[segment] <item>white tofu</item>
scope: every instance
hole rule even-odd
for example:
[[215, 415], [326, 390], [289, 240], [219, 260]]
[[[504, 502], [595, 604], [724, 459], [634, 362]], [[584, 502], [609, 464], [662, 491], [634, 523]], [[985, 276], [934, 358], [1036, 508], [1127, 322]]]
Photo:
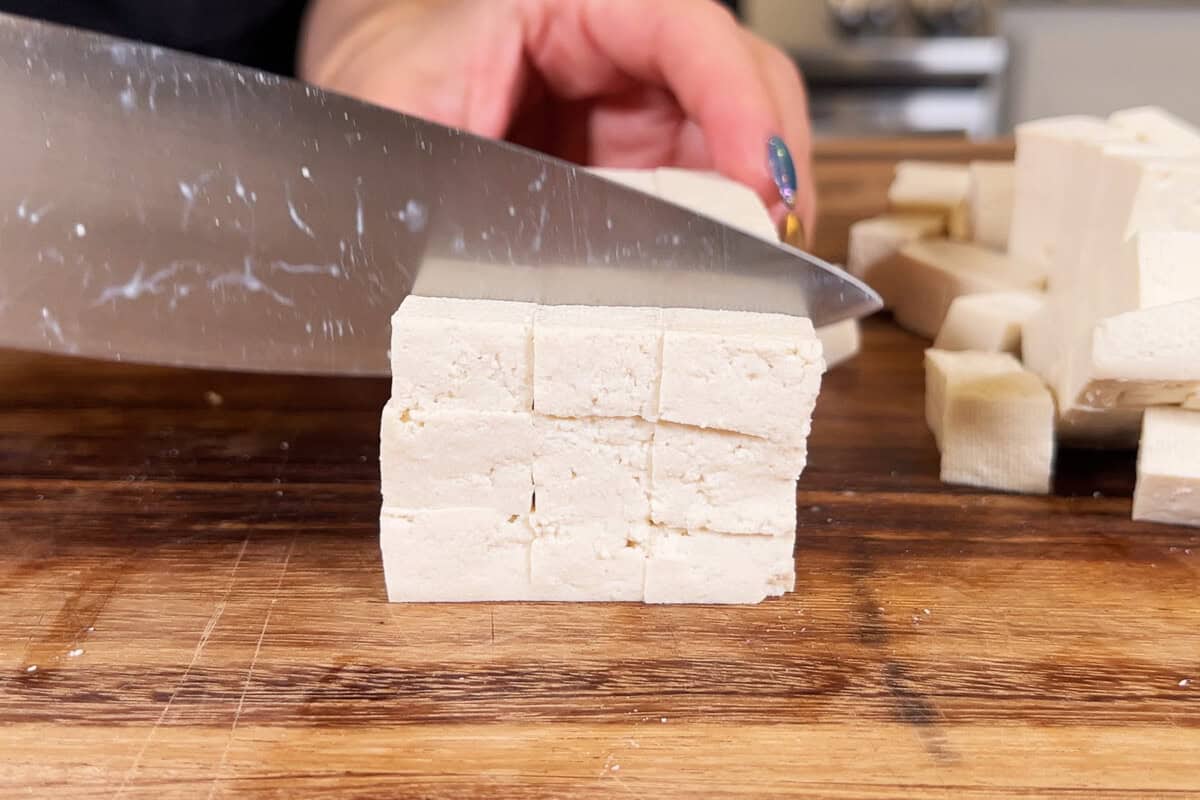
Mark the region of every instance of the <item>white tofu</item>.
[[1109, 116], [1109, 122], [1116, 127], [1129, 132], [1139, 141], [1185, 155], [1200, 155], [1200, 129], [1161, 108], [1152, 106], [1145, 106], [1118, 111]]
[[861, 328], [857, 319], [848, 319], [840, 322], [818, 328], [814, 331], [821, 342], [823, 355], [827, 370], [832, 369], [857, 355], [861, 349]]
[[1138, 459], [1137, 480], [1133, 500], [1133, 519], [1200, 527], [1200, 412], [1173, 408], [1152, 408], [1145, 412]]
[[657, 418], [663, 328], [662, 310], [655, 308], [572, 306], [542, 306], [537, 309], [534, 320], [534, 405], [538, 413], [561, 417], [640, 417], [649, 421]]
[[654, 170], [630, 168], [592, 167], [587, 170], [597, 176], [605, 179], [642, 192], [653, 195], [657, 194], [657, 188]]
[[855, 222], [851, 225], [849, 235], [849, 251], [847, 269], [851, 274], [869, 281], [870, 269], [893, 255], [903, 246], [911, 241], [938, 236], [945, 232], [946, 225], [944, 216], [936, 213], [887, 214]]
[[533, 478], [537, 515], [540, 525], [570, 525], [599, 520], [616, 520], [623, 523], [648, 520], [650, 510], [650, 454], [654, 425], [636, 418], [601, 418], [563, 419], [535, 415], [534, 428], [537, 436], [533, 464]]
[[686, 309], [665, 309], [664, 316], [663, 362], [659, 410], [659, 420], [760, 436], [782, 443], [798, 443], [806, 439], [824, 367], [820, 343], [808, 319], [785, 315]]
[[1111, 272], [1105, 279], [1097, 282], [1093, 294], [1097, 298], [1092, 314], [1098, 318], [1172, 303], [1200, 296], [1200, 231], [1144, 231], [1127, 240], [1116, 255]]
[[896, 165], [895, 177], [888, 190], [888, 201], [893, 209], [899, 211], [932, 211], [942, 214], [945, 218], [948, 232], [951, 237], [959, 240], [969, 238], [969, 226], [967, 204], [969, 181], [967, 166], [958, 164], [917, 161], [902, 161]]
[[967, 350], [1020, 354], [1022, 325], [1045, 303], [1043, 293], [1030, 291], [974, 294], [959, 296], [952, 301], [934, 344], [935, 349], [952, 351]]
[[661, 423], [655, 429], [651, 458], [651, 520], [656, 524], [693, 530], [702, 529], [734, 534], [780, 534], [794, 531], [796, 524], [796, 480], [805, 467], [806, 451], [804, 445], [777, 444], [754, 436]]
[[779, 234], [763, 202], [753, 190], [742, 184], [716, 173], [676, 168], [660, 168], [654, 171], [658, 197], [762, 238], [778, 242]]
[[535, 535], [531, 548], [531, 582], [533, 599], [549, 601], [643, 601], [647, 553], [650, 525], [645, 521], [628, 525], [616, 525], [600, 522], [583, 522], [571, 525], [542, 526], [537, 513], [533, 519]]
[[1010, 354], [951, 353], [933, 350], [926, 352], [927, 383], [939, 388], [927, 394], [927, 417], [940, 426], [938, 438], [942, 456], [940, 478], [944, 482], [1017, 492], [1045, 494], [1050, 491], [1054, 452], [1054, 399], [1036, 375], [1022, 368]]
[[884, 298], [900, 326], [932, 340], [941, 328], [952, 301], [962, 295], [1015, 290], [1039, 290], [1044, 283], [1044, 277], [1036, 268], [980, 246], [943, 240], [925, 240], [908, 243], [895, 255], [872, 269], [869, 276], [870, 283]]
[[1191, 410], [1200, 410], [1200, 391], [1188, 397], [1183, 403], [1181, 407]]
[[530, 553], [532, 533], [527, 516], [498, 513], [491, 509], [469, 508], [445, 508], [401, 513], [384, 509], [380, 522], [380, 540], [389, 602], [458, 602], [531, 600]]
[[751, 604], [760, 602], [768, 596], [778, 596], [795, 589], [794, 533], [772, 536], [732, 535], [702, 531], [655, 528], [650, 538], [645, 581], [645, 603]]
[[520, 412], [532, 410], [532, 350], [533, 304], [479, 300], [464, 300], [408, 296], [392, 318], [392, 403], [401, 410], [459, 410]]
[[533, 492], [532, 469], [535, 436], [531, 414], [515, 412], [438, 411], [409, 413], [392, 400], [384, 408], [381, 425], [380, 461], [383, 504], [387, 509], [484, 508], [506, 514], [528, 514], [532, 506]]
[[1012, 162], [973, 161], [968, 165], [969, 185], [967, 200], [969, 226], [972, 240], [982, 245], [1001, 251], [1007, 251], [1008, 239], [1012, 219], [1015, 167]]

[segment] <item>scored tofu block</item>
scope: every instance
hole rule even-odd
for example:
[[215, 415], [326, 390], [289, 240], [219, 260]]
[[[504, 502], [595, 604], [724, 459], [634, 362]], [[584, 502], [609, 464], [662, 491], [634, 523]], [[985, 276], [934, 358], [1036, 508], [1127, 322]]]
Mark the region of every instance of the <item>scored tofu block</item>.
[[1110, 115], [1109, 124], [1132, 134], [1138, 141], [1157, 146], [1173, 152], [1185, 155], [1200, 155], [1200, 129], [1161, 108], [1150, 106], [1120, 110]]
[[840, 322], [818, 328], [814, 331], [821, 342], [823, 355], [827, 371], [856, 356], [861, 351], [861, 328], [857, 319], [848, 319]]
[[538, 413], [560, 417], [640, 417], [649, 421], [657, 418], [663, 328], [662, 310], [653, 308], [598, 307], [590, 306], [541, 306], [534, 316], [534, 405]]
[[887, 214], [855, 222], [850, 226], [847, 269], [851, 274], [869, 281], [871, 268], [895, 254], [900, 248], [911, 241], [938, 236], [945, 232], [946, 225], [944, 216], [936, 213]]
[[614, 520], [625, 523], [647, 520], [650, 512], [650, 453], [654, 425], [639, 419], [602, 418], [562, 419], [536, 415], [534, 427], [537, 438], [533, 463], [533, 480], [538, 520], [541, 525], [568, 525], [599, 520]]
[[654, 171], [658, 197], [765, 239], [778, 241], [778, 233], [767, 209], [756, 193], [747, 186], [715, 173], [675, 168], [661, 168]]
[[1012, 162], [973, 161], [968, 165], [969, 187], [967, 199], [969, 225], [972, 239], [979, 244], [1001, 251], [1006, 251], [1012, 217], [1015, 167]]
[[935, 349], [956, 351], [967, 350], [990, 352], [1007, 352], [1020, 356], [1022, 326], [1044, 303], [1043, 293], [1030, 291], [1018, 291], [964, 295], [953, 299], [934, 344]]
[[1049, 391], [1035, 374], [1023, 369], [1010, 354], [953, 353], [931, 350], [926, 353], [927, 382], [938, 389], [927, 394], [927, 416], [940, 426], [940, 435], [936, 434], [941, 450], [941, 481], [1009, 491], [1044, 494], [1050, 491], [1054, 452], [1054, 403]]
[[651, 520], [657, 524], [691, 530], [704, 529], [733, 534], [774, 534], [794, 531], [796, 523], [796, 480], [806, 464], [805, 445], [781, 445], [754, 436], [661, 423], [655, 428], [651, 459]]
[[701, 531], [655, 528], [650, 537], [645, 580], [645, 603], [753, 604], [771, 596], [777, 596], [795, 589], [794, 532], [777, 536], [733, 535]]
[[968, 171], [966, 165], [918, 161], [902, 161], [896, 165], [895, 177], [888, 191], [889, 204], [896, 211], [933, 211], [944, 215], [949, 235], [956, 239], [969, 239], [969, 226], [967, 204], [969, 185]]
[[1030, 265], [976, 245], [942, 240], [927, 240], [908, 243], [897, 254], [871, 269], [868, 280], [892, 309], [897, 323], [915, 333], [933, 339], [941, 328], [952, 301], [962, 295], [1014, 290], [1039, 290], [1044, 283], [1044, 276]]
[[809, 319], [777, 314], [687, 309], [665, 309], [659, 420], [705, 428], [712, 428], [764, 437], [783, 444], [799, 444], [806, 439], [824, 368], [820, 344]]
[[532, 506], [533, 486], [531, 467], [535, 441], [532, 415], [528, 413], [452, 411], [408, 412], [392, 400], [385, 406], [382, 417], [380, 453], [381, 485], [384, 509], [485, 508], [507, 514], [528, 514]]
[[535, 537], [531, 546], [531, 582], [533, 599], [548, 601], [643, 601], [647, 551], [650, 525], [644, 521], [625, 525], [614, 525], [602, 522], [585, 522], [569, 525], [542, 526], [537, 513], [533, 519]]
[[1171, 408], [1150, 408], [1145, 413], [1138, 459], [1137, 478], [1133, 501], [1133, 519], [1183, 525], [1200, 526], [1200, 411]]
[[532, 533], [527, 516], [502, 514], [491, 509], [469, 508], [445, 508], [404, 513], [384, 510], [380, 522], [380, 540], [389, 602], [467, 602], [521, 600], [531, 599], [530, 556]]
[[408, 296], [392, 318], [392, 401], [398, 409], [422, 410], [527, 411], [532, 409], [532, 330], [535, 305], [527, 303]]

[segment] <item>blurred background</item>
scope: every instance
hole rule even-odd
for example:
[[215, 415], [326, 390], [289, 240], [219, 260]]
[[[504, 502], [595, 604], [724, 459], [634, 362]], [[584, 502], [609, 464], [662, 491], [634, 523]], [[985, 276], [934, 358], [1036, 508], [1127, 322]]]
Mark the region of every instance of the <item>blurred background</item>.
[[965, 133], [978, 138], [1008, 133], [1016, 122], [1069, 113], [1105, 114], [1123, 107], [1151, 104], [1166, 106], [1185, 118], [1200, 121], [1200, 0], [739, 0], [730, 2], [750, 27], [784, 47], [802, 67], [810, 89], [814, 125], [819, 136]]

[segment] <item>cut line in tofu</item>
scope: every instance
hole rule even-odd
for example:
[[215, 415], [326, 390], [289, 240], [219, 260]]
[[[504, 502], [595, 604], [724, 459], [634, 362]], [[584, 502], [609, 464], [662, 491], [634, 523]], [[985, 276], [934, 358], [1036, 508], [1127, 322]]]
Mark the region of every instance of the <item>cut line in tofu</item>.
[[989, 161], [973, 161], [968, 166], [969, 185], [967, 197], [968, 220], [971, 239], [981, 245], [1003, 252], [1007, 251], [1008, 239], [1012, 218], [1015, 168], [1013, 162]]
[[1138, 457], [1137, 478], [1133, 501], [1133, 519], [1181, 525], [1200, 526], [1200, 411], [1175, 408], [1151, 408], [1145, 414]]
[[889, 188], [888, 197], [889, 204], [894, 210], [904, 212], [937, 212], [945, 217], [948, 234], [952, 238], [962, 240], [968, 239], [970, 235], [967, 203], [969, 190], [969, 177], [967, 165], [909, 160], [900, 162], [896, 165], [895, 176]]
[[794, 533], [777, 536], [734, 535], [699, 531], [688, 532], [676, 529], [654, 528], [650, 536], [645, 581], [645, 603], [755, 604], [770, 596], [778, 596], [795, 589]]
[[969, 350], [988, 352], [1007, 352], [1019, 356], [1021, 349], [1021, 330], [1026, 321], [1042, 307], [1045, 298], [1041, 292], [1025, 291], [974, 294], [959, 296], [952, 301], [934, 344], [935, 349], [952, 351]]
[[887, 214], [855, 222], [850, 226], [847, 271], [869, 282], [870, 269], [893, 255], [907, 243], [921, 239], [939, 236], [945, 233], [946, 225], [944, 215], [929, 212], [901, 213]]

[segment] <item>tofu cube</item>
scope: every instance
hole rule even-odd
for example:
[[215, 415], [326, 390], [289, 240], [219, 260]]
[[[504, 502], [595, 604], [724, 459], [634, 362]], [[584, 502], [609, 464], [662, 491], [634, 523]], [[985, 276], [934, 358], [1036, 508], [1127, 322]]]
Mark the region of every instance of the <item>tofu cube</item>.
[[779, 444], [754, 436], [661, 423], [655, 429], [652, 453], [651, 520], [656, 524], [690, 530], [703, 529], [734, 534], [781, 534], [794, 531], [796, 524], [796, 480], [805, 467], [806, 451], [804, 445]]
[[638, 417], [651, 421], [657, 418], [663, 328], [662, 311], [655, 308], [572, 306], [544, 306], [538, 308], [534, 318], [534, 406], [539, 414], [560, 417]]
[[857, 319], [848, 319], [840, 322], [818, 328], [814, 331], [821, 342], [823, 355], [827, 370], [832, 369], [857, 355], [861, 349], [861, 328]]
[[870, 268], [895, 254], [905, 244], [920, 239], [938, 236], [945, 232], [946, 224], [944, 216], [936, 213], [887, 214], [856, 222], [851, 225], [849, 235], [849, 251], [847, 269], [850, 273], [870, 282]]
[[393, 509], [484, 508], [503, 514], [528, 514], [532, 508], [533, 491], [532, 470], [535, 439], [532, 415], [528, 413], [451, 411], [409, 412], [392, 399], [383, 410], [381, 429], [381, 486], [384, 507]]
[[959, 296], [952, 301], [934, 344], [935, 349], [952, 351], [969, 350], [987, 352], [1007, 352], [1019, 356], [1021, 349], [1021, 330], [1026, 321], [1043, 306], [1044, 298], [1042, 292], [1017, 291], [985, 293]]
[[651, 526], [646, 522], [623, 524], [592, 521], [561, 525], [543, 525], [536, 513], [533, 522], [535, 534], [531, 547], [531, 575], [532, 595], [536, 600], [556, 601], [643, 601], [648, 538]]
[[969, 185], [967, 200], [969, 227], [973, 241], [999, 251], [1007, 251], [1008, 239], [1012, 217], [1015, 167], [1012, 162], [974, 161], [968, 165]]
[[525, 600], [531, 599], [530, 554], [532, 531], [527, 516], [498, 513], [492, 509], [470, 508], [444, 508], [407, 512], [392, 512], [385, 509], [380, 519], [380, 538], [388, 600], [392, 602], [463, 602]]
[[660, 198], [767, 240], [777, 241], [779, 236], [771, 217], [761, 198], [749, 187], [716, 173], [674, 168], [660, 168], [655, 171], [657, 193]]
[[1137, 478], [1133, 501], [1133, 519], [1200, 527], [1200, 412], [1184, 409], [1161, 407], [1148, 409], [1145, 413], [1138, 459]]
[[541, 525], [575, 525], [596, 520], [616, 520], [624, 523], [648, 520], [650, 508], [650, 451], [654, 425], [639, 419], [562, 419], [536, 415], [534, 427], [537, 436], [533, 462], [533, 478], [537, 516]]
[[1150, 106], [1119, 110], [1108, 117], [1110, 124], [1133, 135], [1137, 141], [1156, 146], [1180, 155], [1193, 156], [1200, 155], [1200, 129], [1161, 108]]
[[969, 185], [968, 169], [965, 165], [958, 164], [916, 161], [902, 161], [896, 165], [895, 177], [888, 191], [889, 204], [896, 211], [933, 211], [943, 215], [951, 239], [969, 239], [969, 226], [967, 208]]
[[941, 481], [1008, 491], [1045, 494], [1050, 490], [1054, 450], [1054, 399], [1036, 375], [1025, 369], [1008, 353], [959, 353], [933, 350], [926, 351], [927, 416], [941, 450]]
[[392, 318], [392, 401], [398, 408], [413, 411], [454, 410], [525, 412], [532, 411], [532, 336], [534, 304], [408, 296]]
[[820, 343], [809, 320], [788, 315], [691, 309], [668, 309], [664, 311], [663, 363], [659, 410], [660, 420], [699, 427], [718, 429], [758, 436], [782, 443], [800, 443], [806, 439], [824, 367]]
[[751, 604], [760, 602], [768, 596], [778, 596], [795, 589], [794, 532], [776, 536], [740, 535], [661, 528], [655, 528], [650, 537], [645, 580], [645, 603]]

